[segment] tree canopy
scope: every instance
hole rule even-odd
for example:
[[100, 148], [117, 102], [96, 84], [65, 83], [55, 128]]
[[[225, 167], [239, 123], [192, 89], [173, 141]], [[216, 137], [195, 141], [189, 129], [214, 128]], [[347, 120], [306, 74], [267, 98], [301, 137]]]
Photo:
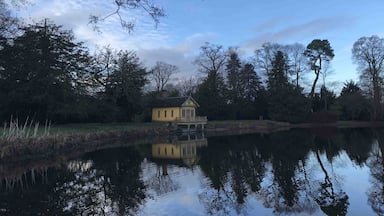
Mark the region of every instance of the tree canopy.
[[311, 71], [312, 69], [315, 74], [315, 78], [312, 85], [310, 93], [310, 98], [313, 98], [315, 91], [316, 86], [320, 73], [323, 68], [325, 64], [329, 63], [333, 58], [334, 56], [334, 52], [331, 46], [329, 41], [327, 40], [314, 39], [310, 44], [308, 44], [306, 49], [304, 53], [304, 55], [308, 57], [308, 61], [310, 65]]
[[[317, 94], [315, 88], [320, 74], [329, 69], [329, 63], [334, 56], [333, 50], [328, 40], [315, 39], [306, 47], [298, 43], [285, 45], [274, 43], [266, 43], [256, 50], [252, 58], [246, 57], [236, 48], [226, 48], [218, 44], [205, 43], [193, 62], [202, 74], [201, 78], [189, 77], [179, 77], [171, 79], [179, 69], [174, 65], [159, 61], [148, 71], [134, 50], [116, 50], [108, 46], [96, 50], [92, 55], [82, 42], [77, 41], [73, 32], [53, 23], [46, 19], [36, 23], [27, 25], [12, 19], [1, 20], [0, 31], [0, 97], [0, 121], [7, 121], [12, 117], [24, 119], [29, 118], [39, 121], [51, 120], [58, 123], [79, 122], [150, 121], [150, 102], [157, 97], [162, 90], [168, 90], [171, 96], [192, 95], [201, 104], [197, 112], [201, 115], [207, 115], [209, 119], [270, 119], [280, 121], [299, 122], [308, 121], [313, 113], [326, 111], [344, 120], [356, 120], [383, 119], [381, 94], [383, 80], [384, 40], [376, 36], [360, 38], [354, 45], [352, 53], [361, 75], [360, 83], [348, 82], [341, 91], [340, 96], [332, 89], [326, 88], [324, 84]], [[311, 69], [315, 74], [311, 88], [301, 81]], [[10, 14], [5, 7], [0, 7], [0, 15], [6, 17]], [[309, 94], [304, 93], [311, 89]]]
[[381, 118], [382, 112], [381, 101], [382, 103], [382, 85], [383, 81], [384, 59], [384, 39], [377, 36], [373, 36], [369, 37], [362, 37], [357, 40], [354, 44], [352, 50], [352, 54], [354, 62], [358, 65], [358, 69], [361, 73], [362, 81], [367, 82], [369, 90], [373, 99], [373, 107], [374, 109], [373, 118], [377, 120], [377, 119]]

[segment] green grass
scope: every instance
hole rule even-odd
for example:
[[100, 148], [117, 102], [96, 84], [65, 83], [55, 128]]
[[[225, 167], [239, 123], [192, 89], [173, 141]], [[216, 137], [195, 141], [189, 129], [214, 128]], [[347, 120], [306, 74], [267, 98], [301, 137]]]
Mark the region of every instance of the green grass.
[[[71, 124], [55, 125], [51, 125], [49, 129], [49, 133], [45, 132], [48, 130], [44, 126], [38, 125], [38, 127], [33, 126], [33, 128], [26, 127], [25, 130], [33, 130], [33, 137], [38, 137], [50, 135], [59, 135], [80, 134], [95, 133], [99, 132], [116, 131], [127, 131], [136, 129], [141, 128], [147, 128], [160, 127], [164, 125], [160, 123], [80, 123], [78, 124]], [[4, 138], [6, 136], [11, 136], [15, 134], [13, 133], [9, 134], [9, 124], [5, 127], [0, 128], [0, 131], [3, 131], [3, 133], [0, 133], [0, 137]], [[21, 134], [21, 128], [22, 127], [18, 126], [19, 134]], [[26, 138], [31, 136], [16, 136], [18, 137], [22, 137]]]
[[83, 123], [79, 124], [73, 124], [57, 125], [53, 125], [51, 129], [51, 134], [76, 134], [93, 133], [97, 132], [114, 131], [126, 131], [135, 129], [140, 128], [150, 128], [158, 126], [162, 126], [160, 124], [152, 123]]

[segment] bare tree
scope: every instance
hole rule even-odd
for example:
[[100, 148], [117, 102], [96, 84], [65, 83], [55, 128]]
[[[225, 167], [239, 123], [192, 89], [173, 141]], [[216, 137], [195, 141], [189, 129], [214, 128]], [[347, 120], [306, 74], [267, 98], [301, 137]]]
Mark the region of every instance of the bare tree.
[[260, 49], [255, 50], [255, 55], [254, 60], [256, 69], [266, 76], [271, 72], [272, 66], [272, 62], [277, 52], [281, 51], [286, 59], [288, 59], [289, 63], [289, 70], [285, 71], [287, 77], [290, 76], [292, 81], [299, 88], [299, 81], [301, 78], [301, 74], [307, 70], [307, 60], [305, 56], [304, 57], [305, 46], [298, 43], [285, 45], [274, 43], [264, 43]]
[[278, 51], [283, 51], [281, 52], [286, 53], [283, 45], [275, 43], [264, 43], [260, 49], [255, 50], [255, 63], [256, 69], [260, 71], [266, 76], [270, 73], [270, 71], [272, 68], [272, 63], [273, 59]]
[[198, 67], [199, 65], [199, 70], [204, 73], [210, 74], [215, 76], [220, 73], [221, 73], [224, 68], [225, 62], [226, 64], [227, 55], [226, 51], [222, 48], [224, 47], [220, 45], [211, 44], [207, 42], [206, 42], [204, 46], [201, 47], [201, 51], [199, 56], [198, 56], [194, 62]]
[[177, 66], [160, 61], [158, 61], [152, 69], [151, 68], [150, 75], [152, 79], [155, 83], [157, 92], [164, 90], [164, 86], [167, 84], [170, 79], [170, 77], [174, 74], [179, 70]]
[[323, 88], [325, 89], [321, 92], [324, 94], [324, 105], [326, 112], [328, 107], [327, 102], [327, 93], [328, 91], [326, 85], [326, 78], [330, 75], [334, 73], [334, 71], [329, 63], [325, 64], [324, 63], [323, 70], [321, 72], [322, 77], [323, 81], [322, 90]]
[[105, 88], [109, 83], [110, 79], [110, 75], [114, 69], [114, 60], [116, 56], [116, 51], [114, 50], [109, 46], [106, 46], [102, 48], [97, 50], [94, 56], [94, 78], [95, 82], [102, 86], [102, 88]]
[[305, 46], [301, 44], [297, 43], [290, 45], [287, 46], [287, 47], [290, 63], [291, 75], [295, 76], [294, 77], [293, 79], [296, 85], [296, 87], [299, 87], [299, 81], [301, 78], [301, 74], [307, 71], [308, 69], [308, 63], [306, 57], [304, 56]]
[[369, 91], [372, 92], [373, 102], [373, 118], [376, 119], [379, 117], [380, 108], [381, 104], [381, 93], [383, 78], [382, 76], [384, 68], [384, 39], [374, 35], [370, 37], [362, 37], [355, 42], [352, 49], [352, 53], [354, 62], [358, 65], [358, 69], [360, 72], [362, 77], [365, 77], [371, 83], [367, 85], [371, 88]]
[[177, 87], [180, 92], [181, 95], [183, 96], [187, 96], [191, 95], [195, 93], [198, 85], [199, 84], [199, 80], [193, 77], [190, 77], [190, 78], [182, 80], [180, 83], [178, 83]]

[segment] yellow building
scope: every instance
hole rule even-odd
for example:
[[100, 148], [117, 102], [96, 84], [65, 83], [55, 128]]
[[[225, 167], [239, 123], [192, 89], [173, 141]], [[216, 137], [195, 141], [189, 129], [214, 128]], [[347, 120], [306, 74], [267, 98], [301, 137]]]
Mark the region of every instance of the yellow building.
[[191, 128], [196, 128], [200, 125], [203, 130], [205, 124], [206, 124], [207, 120], [206, 116], [196, 116], [196, 110], [200, 105], [190, 96], [188, 97], [163, 97], [159, 98], [153, 103], [152, 108], [152, 121], [161, 122], [169, 122], [174, 123], [178, 126], [185, 126], [188, 130]]

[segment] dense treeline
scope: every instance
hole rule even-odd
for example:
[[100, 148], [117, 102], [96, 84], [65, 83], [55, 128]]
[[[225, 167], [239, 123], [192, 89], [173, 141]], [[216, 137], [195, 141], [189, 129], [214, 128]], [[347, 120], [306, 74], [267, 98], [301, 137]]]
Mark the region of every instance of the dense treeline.
[[[339, 96], [331, 89], [326, 86], [326, 77], [330, 67], [330, 63], [334, 55], [333, 50], [328, 40], [316, 39], [306, 46], [299, 44], [286, 45], [266, 43], [259, 49], [255, 50], [255, 54], [251, 60], [245, 61], [241, 59], [237, 50], [232, 48], [225, 50], [222, 46], [208, 43], [201, 47], [201, 52], [195, 62], [201, 70], [207, 74], [206, 78], [202, 80], [196, 91], [195, 96], [201, 105], [200, 114], [206, 115], [211, 119], [255, 119], [266, 118], [281, 121], [295, 122], [314, 121], [357, 120], [378, 120], [382, 117], [374, 113], [374, 105], [369, 82], [361, 79], [361, 84], [367, 87], [363, 89], [353, 81], [346, 81]], [[315, 76], [307, 93], [305, 87], [302, 80], [309, 77], [312, 70]], [[382, 113], [380, 100], [377, 110]], [[362, 72], [362, 77], [367, 76], [365, 68]], [[318, 83], [320, 78], [322, 82], [320, 86]], [[384, 46], [380, 47], [384, 51]]]
[[[194, 62], [204, 76], [200, 79], [186, 79], [176, 83], [170, 83], [170, 77], [179, 70], [176, 66], [158, 61], [153, 68], [146, 68], [134, 51], [116, 50], [106, 47], [99, 49], [92, 54], [83, 43], [77, 41], [72, 31], [66, 30], [48, 20], [28, 25], [24, 25], [7, 15], [7, 11], [1, 11], [1, 16], [10, 18], [2, 20], [0, 32], [0, 119], [3, 123], [11, 118], [28, 119], [39, 121], [49, 120], [57, 123], [86, 122], [150, 121], [150, 104], [163, 90], [167, 90], [171, 96], [193, 95], [200, 104], [199, 114], [208, 116], [209, 120], [220, 119], [269, 119], [283, 121], [296, 122], [339, 119], [344, 120], [379, 120], [383, 118], [382, 99], [384, 40], [375, 36], [361, 38], [353, 45], [352, 54], [361, 74], [360, 82], [346, 81], [340, 95], [326, 86], [326, 78], [334, 53], [329, 41], [316, 39], [306, 46], [299, 44], [286, 45], [266, 43], [256, 50], [251, 59], [245, 60], [236, 48], [225, 48], [220, 45], [206, 43], [201, 49]], [[309, 88], [303, 84], [303, 78], [315, 75]], [[148, 90], [152, 82], [154, 91]]]
[[19, 34], [13, 38], [9, 39], [4, 38], [1, 42], [0, 59], [1, 72], [0, 77], [1, 120], [8, 120], [11, 116], [23, 119], [28, 117], [39, 121], [50, 120], [57, 122], [121, 121], [131, 121], [142, 108], [143, 87], [147, 82], [147, 71], [133, 51], [113, 51], [107, 48], [94, 55], [90, 54], [87, 48], [75, 40], [73, 33], [45, 20], [45, 21], [19, 28]]

